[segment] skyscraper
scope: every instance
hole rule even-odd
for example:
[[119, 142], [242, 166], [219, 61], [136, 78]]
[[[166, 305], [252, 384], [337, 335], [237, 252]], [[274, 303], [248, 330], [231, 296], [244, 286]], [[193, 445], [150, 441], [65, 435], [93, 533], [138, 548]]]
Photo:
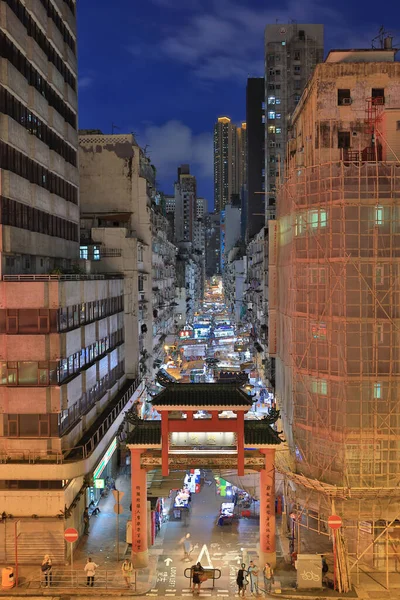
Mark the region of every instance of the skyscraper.
[[299, 101], [304, 88], [317, 63], [323, 61], [323, 46], [324, 26], [319, 24], [298, 24], [294, 23], [285, 25], [267, 25], [265, 31], [265, 69], [266, 128], [265, 143], [266, 213], [267, 219], [275, 217], [275, 204], [277, 179], [284, 167], [286, 150], [288, 117], [294, 110]]
[[242, 206], [242, 219], [245, 223], [246, 241], [251, 240], [261, 229], [264, 225], [264, 212], [265, 200], [263, 192], [265, 188], [265, 127], [264, 123], [265, 119], [265, 89], [264, 78], [250, 78], [247, 80], [246, 95], [247, 150], [247, 171], [246, 201]]
[[240, 194], [240, 154], [238, 136], [238, 130], [235, 124], [232, 123], [230, 118], [226, 117], [219, 117], [214, 127], [214, 207], [216, 211], [223, 210], [224, 206], [231, 201], [231, 194]]

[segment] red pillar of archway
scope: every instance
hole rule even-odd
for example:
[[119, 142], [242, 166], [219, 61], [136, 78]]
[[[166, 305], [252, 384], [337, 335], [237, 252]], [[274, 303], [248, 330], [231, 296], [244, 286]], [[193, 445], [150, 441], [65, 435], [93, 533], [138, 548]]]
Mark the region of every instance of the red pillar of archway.
[[169, 476], [169, 415], [167, 411], [163, 411], [161, 414], [161, 435], [162, 453], [161, 451], [162, 459], [162, 476]]
[[276, 564], [276, 541], [275, 504], [275, 448], [266, 448], [259, 451], [265, 455], [265, 465], [260, 474], [260, 541], [259, 558], [261, 567], [267, 562], [271, 564], [274, 568]]
[[237, 468], [238, 476], [244, 476], [244, 443], [245, 445], [244, 438], [244, 411], [237, 411], [237, 456]]
[[148, 534], [147, 511], [147, 482], [146, 471], [141, 468], [141, 456], [142, 450], [131, 448], [131, 468], [132, 502], [132, 563], [134, 568], [143, 568], [148, 566]]

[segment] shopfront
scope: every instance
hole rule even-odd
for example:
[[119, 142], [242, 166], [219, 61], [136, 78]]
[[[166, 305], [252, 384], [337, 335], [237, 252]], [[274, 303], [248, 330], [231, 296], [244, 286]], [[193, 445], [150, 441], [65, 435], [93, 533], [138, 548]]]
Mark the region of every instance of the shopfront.
[[92, 502], [96, 505], [107, 487], [111, 485], [112, 482], [115, 478], [118, 470], [117, 457], [117, 439], [115, 436], [104, 455], [94, 470], [92, 479], [93, 481], [93, 486], [88, 487], [86, 491], [86, 502], [88, 507]]

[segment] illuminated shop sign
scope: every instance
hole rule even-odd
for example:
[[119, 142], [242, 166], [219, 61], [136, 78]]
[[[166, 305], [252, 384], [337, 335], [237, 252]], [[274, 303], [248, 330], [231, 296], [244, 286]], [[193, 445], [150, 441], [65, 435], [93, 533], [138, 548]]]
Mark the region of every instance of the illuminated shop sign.
[[104, 456], [97, 467], [96, 468], [94, 472], [93, 477], [95, 480], [98, 479], [104, 469], [111, 459], [112, 456], [117, 446], [117, 438], [114, 438], [113, 442], [111, 443]]

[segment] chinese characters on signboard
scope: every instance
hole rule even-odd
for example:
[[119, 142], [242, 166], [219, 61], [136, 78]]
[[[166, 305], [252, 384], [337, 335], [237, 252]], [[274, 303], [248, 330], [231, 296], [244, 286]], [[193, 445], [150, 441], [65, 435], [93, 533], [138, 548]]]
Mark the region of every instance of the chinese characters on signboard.
[[138, 552], [142, 552], [142, 528], [145, 524], [141, 520], [141, 491], [140, 486], [137, 485], [135, 491], [135, 496], [133, 500], [132, 512], [133, 514], [132, 523], [133, 527], [132, 536], [132, 541], [133, 551]]
[[273, 548], [272, 538], [271, 537], [272, 533], [271, 526], [271, 520], [274, 516], [275, 508], [274, 504], [275, 500], [274, 499], [273, 488], [270, 484], [266, 486], [265, 503], [266, 503], [265, 508], [266, 513], [265, 526], [265, 535], [266, 543], [264, 551], [267, 552], [272, 552]]

